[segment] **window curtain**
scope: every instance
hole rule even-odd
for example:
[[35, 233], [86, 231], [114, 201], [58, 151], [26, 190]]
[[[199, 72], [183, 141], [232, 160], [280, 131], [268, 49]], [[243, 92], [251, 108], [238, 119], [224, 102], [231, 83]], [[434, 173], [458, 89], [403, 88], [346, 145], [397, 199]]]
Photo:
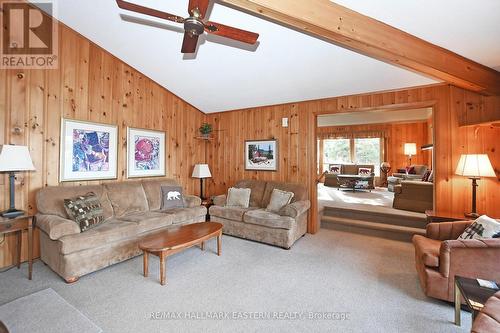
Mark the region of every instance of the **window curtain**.
[[322, 140], [329, 139], [345, 139], [368, 138], [381, 138], [386, 139], [386, 131], [358, 131], [354, 132], [349, 130], [343, 130], [339, 128], [338, 130], [318, 133], [318, 139]]

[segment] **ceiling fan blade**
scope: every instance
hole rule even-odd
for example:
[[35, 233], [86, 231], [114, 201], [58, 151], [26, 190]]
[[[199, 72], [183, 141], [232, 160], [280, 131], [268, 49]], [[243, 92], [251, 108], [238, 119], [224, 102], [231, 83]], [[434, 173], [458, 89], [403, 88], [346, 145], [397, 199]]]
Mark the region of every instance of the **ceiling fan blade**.
[[121, 0], [116, 0], [118, 7], [122, 9], [131, 11], [135, 12], [168, 20], [173, 21], [179, 23], [184, 23], [184, 18], [171, 14], [146, 7]]
[[190, 33], [185, 32], [181, 51], [183, 53], [195, 53], [199, 36], [190, 34]]
[[191, 16], [195, 16], [196, 15], [192, 12], [197, 8], [198, 8], [199, 17], [197, 18], [202, 19], [205, 17], [209, 4], [209, 0], [189, 0], [188, 12]]
[[218, 35], [249, 44], [255, 44], [259, 36], [259, 34], [224, 25], [219, 23], [209, 21], [205, 25], [205, 31], [208, 33]]

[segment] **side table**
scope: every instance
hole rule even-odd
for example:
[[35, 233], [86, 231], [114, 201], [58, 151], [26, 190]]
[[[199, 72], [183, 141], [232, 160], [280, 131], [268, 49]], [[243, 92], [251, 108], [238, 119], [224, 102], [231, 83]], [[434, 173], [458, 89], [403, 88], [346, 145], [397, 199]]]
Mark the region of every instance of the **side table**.
[[460, 221], [470, 220], [475, 219], [470, 217], [465, 217], [462, 213], [462, 215], [445, 211], [426, 210], [425, 212], [427, 220], [427, 223], [445, 222]]
[[213, 205], [213, 201], [211, 197], [210, 198], [204, 199], [202, 199], [202, 205], [206, 207], [207, 209], [206, 221], [210, 221], [209, 208]]
[[472, 316], [472, 321], [473, 321], [488, 299], [495, 294], [498, 290], [482, 287], [479, 284], [476, 279], [467, 278], [459, 276], [455, 276], [454, 282], [455, 286], [454, 290], [455, 308], [455, 325], [460, 326], [461, 324], [461, 302], [462, 296], [465, 301], [466, 306], [471, 310]]
[[17, 264], [16, 262], [17, 268], [20, 268], [21, 257], [22, 239], [22, 231], [27, 229], [28, 233], [28, 257], [29, 267], [28, 276], [30, 281], [32, 278], [33, 248], [33, 229], [35, 222], [35, 217], [30, 215], [23, 215], [18, 217], [10, 219], [0, 217], [0, 234], [4, 234], [13, 232], [17, 232]]

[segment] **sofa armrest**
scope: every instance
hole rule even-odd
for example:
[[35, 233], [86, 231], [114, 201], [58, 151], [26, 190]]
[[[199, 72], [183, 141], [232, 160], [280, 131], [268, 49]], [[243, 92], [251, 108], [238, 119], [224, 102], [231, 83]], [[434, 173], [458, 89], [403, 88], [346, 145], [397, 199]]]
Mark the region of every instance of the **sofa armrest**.
[[308, 200], [300, 200], [302, 201], [297, 201], [288, 205], [284, 207], [280, 210], [279, 215], [293, 217], [291, 218], [295, 218], [300, 215], [307, 211], [310, 207], [310, 201]]
[[[440, 249], [439, 269], [441, 274], [446, 277], [449, 277], [450, 271], [457, 275], [471, 276], [481, 272], [483, 278], [496, 279], [500, 276], [498, 269], [500, 254], [500, 239], [496, 238], [486, 239], [447, 240], [442, 242]], [[489, 269], [497, 273], [488, 274]]]
[[431, 223], [426, 225], [426, 237], [437, 240], [455, 240], [464, 232], [467, 227], [473, 223], [473, 221], [455, 221], [451, 222]]
[[202, 204], [202, 201], [200, 197], [193, 195], [184, 195], [184, 201], [185, 207], [189, 208], [199, 206]]
[[48, 235], [50, 239], [55, 240], [68, 235], [77, 234], [81, 232], [80, 228], [76, 222], [72, 220], [66, 219], [55, 215], [37, 214], [36, 217], [36, 226]]
[[222, 195], [214, 196], [213, 199], [213, 204], [217, 206], [225, 206], [226, 204], [226, 195], [224, 194]]

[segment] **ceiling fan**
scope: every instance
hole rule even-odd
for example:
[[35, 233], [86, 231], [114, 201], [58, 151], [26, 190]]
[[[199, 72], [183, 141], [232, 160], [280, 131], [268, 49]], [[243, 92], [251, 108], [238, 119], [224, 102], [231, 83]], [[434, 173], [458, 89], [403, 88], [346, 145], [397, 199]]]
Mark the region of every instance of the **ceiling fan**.
[[181, 53], [194, 53], [196, 50], [198, 38], [204, 32], [228, 38], [249, 44], [255, 44], [259, 36], [259, 34], [239, 29], [214, 22], [204, 20], [210, 0], [189, 0], [188, 11], [190, 16], [186, 18], [153, 9], [125, 1], [121, 0], [116, 0], [117, 4], [119, 8], [171, 21], [184, 24], [184, 36]]

